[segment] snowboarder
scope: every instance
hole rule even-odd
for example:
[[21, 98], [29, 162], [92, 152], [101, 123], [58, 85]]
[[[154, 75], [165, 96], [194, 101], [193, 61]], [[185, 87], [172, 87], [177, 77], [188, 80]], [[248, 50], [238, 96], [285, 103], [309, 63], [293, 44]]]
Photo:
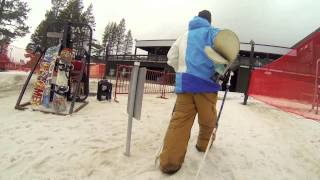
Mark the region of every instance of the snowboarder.
[[201, 152], [205, 152], [210, 138], [216, 125], [217, 113], [216, 109], [217, 93], [221, 87], [216, 78], [217, 70], [223, 69], [225, 65], [215, 63], [207, 54], [207, 47], [214, 47], [213, 43], [220, 30], [211, 26], [211, 14], [208, 10], [203, 10], [189, 22], [189, 30], [177, 39], [168, 52], [168, 64], [174, 68], [176, 72], [176, 89], [177, 97], [176, 102], [170, 123], [165, 136], [163, 148], [160, 157], [160, 168], [164, 173], [171, 174], [175, 173], [181, 168], [186, 152], [192, 126], [196, 115], [198, 114], [199, 131], [198, 138], [195, 148]]

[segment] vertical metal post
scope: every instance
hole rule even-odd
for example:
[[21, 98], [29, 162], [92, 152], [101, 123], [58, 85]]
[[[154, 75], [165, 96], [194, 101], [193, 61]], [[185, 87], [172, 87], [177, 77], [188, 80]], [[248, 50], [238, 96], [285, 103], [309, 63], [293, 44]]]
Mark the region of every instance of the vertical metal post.
[[139, 71], [139, 65], [137, 64], [136, 63], [133, 69], [132, 68], [131, 76], [130, 87], [129, 91], [128, 102], [127, 111], [129, 115], [128, 120], [127, 134], [126, 145], [126, 149], [125, 154], [126, 156], [130, 156], [130, 147], [131, 141], [132, 127], [132, 123], [134, 111], [135, 97], [137, 84]]
[[128, 122], [127, 132], [126, 147], [125, 155], [128, 156], [130, 156], [130, 149], [131, 141], [132, 127], [132, 123], [133, 119], [132, 115], [129, 115]]
[[68, 22], [64, 22], [63, 27], [63, 34], [62, 45], [62, 49], [65, 48], [71, 48], [69, 47], [70, 43], [67, 42], [70, 41], [68, 33], [70, 32], [68, 32], [69, 30], [69, 26]]
[[137, 47], [135, 47], [134, 58], [135, 61], [137, 59], [136, 54], [137, 56]]
[[254, 57], [254, 47], [255, 43], [252, 39], [250, 42], [251, 47], [250, 58], [249, 73], [248, 81], [245, 93], [244, 101], [243, 104], [246, 105], [247, 105], [248, 95], [249, 97], [248, 93], [250, 85], [251, 78], [252, 72], [253, 67], [255, 62]]
[[161, 98], [165, 99], [166, 98], [165, 95], [166, 82], [165, 78], [166, 80], [166, 72], [165, 71], [161, 73], [162, 77], [161, 81], [162, 79], [160, 86]]
[[319, 71], [319, 66], [320, 60], [319, 58], [316, 62], [316, 70], [315, 79], [314, 90], [313, 101], [311, 111], [316, 107], [317, 108], [316, 110], [316, 114], [318, 114], [318, 106], [319, 102], [318, 91], [319, 85], [318, 81]]
[[117, 65], [116, 72], [116, 83], [114, 91], [115, 95], [114, 93], [114, 101], [118, 102], [117, 101], [116, 98], [118, 89], [119, 89], [118, 83], [119, 81], [119, 65]]

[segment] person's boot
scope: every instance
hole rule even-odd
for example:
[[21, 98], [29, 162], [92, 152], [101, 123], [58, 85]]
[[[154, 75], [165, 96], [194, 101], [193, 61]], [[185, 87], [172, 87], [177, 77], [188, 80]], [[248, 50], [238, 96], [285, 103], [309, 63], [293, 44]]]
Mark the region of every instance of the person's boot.
[[195, 146], [198, 152], [205, 152], [207, 150], [202, 148], [201, 148], [197, 145]]
[[181, 166], [171, 165], [169, 165], [165, 167], [160, 167], [161, 171], [164, 173], [171, 175], [175, 173], [180, 170]]
[[[202, 143], [199, 144], [199, 142], [202, 142], [198, 140], [197, 144], [196, 145], [196, 149], [200, 152], [205, 152], [206, 150], [206, 145], [202, 144], [204, 143], [200, 144]], [[212, 146], [216, 136], [214, 132], [213, 136], [213, 140], [211, 144], [210, 145], [210, 149]]]

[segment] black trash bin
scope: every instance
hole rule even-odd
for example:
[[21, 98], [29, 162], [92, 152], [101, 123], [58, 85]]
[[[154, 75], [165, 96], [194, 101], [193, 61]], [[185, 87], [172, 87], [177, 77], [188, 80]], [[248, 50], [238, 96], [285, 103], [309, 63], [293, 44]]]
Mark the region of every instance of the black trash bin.
[[[100, 80], [98, 83], [97, 96], [97, 100], [102, 101], [102, 100], [106, 100], [111, 101], [112, 87], [112, 83], [108, 82], [108, 80]], [[106, 98], [103, 98], [104, 97]]]

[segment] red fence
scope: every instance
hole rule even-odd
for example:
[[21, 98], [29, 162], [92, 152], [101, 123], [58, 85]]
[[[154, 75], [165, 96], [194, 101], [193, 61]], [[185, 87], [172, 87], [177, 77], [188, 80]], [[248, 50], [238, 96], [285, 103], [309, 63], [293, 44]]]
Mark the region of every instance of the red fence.
[[0, 62], [0, 69], [3, 70], [10, 70], [19, 71], [23, 71], [27, 72], [31, 70], [31, 68], [24, 66], [26, 65], [17, 64], [10, 62], [4, 62], [6, 63]]
[[104, 75], [105, 69], [105, 64], [90, 64], [90, 78], [97, 78], [102, 79]]
[[[0, 62], [0, 68], [1, 70], [10, 71], [24, 71], [26, 72], [31, 71], [31, 68], [25, 65], [17, 64], [10, 62]], [[104, 75], [105, 67], [105, 65], [103, 64], [90, 64], [90, 78], [95, 78], [102, 79]], [[37, 70], [36, 71], [37, 73]]]
[[303, 116], [307, 118], [320, 120], [320, 115], [311, 110], [319, 96], [316, 92], [319, 87], [316, 80], [317, 59], [320, 59], [320, 33], [316, 33], [311, 37], [289, 53], [273, 62], [264, 66], [264, 67], [255, 69], [252, 74], [249, 92], [250, 95], [260, 100], [286, 111], [291, 112]]
[[[175, 80], [175, 74], [173, 73], [167, 73], [159, 71], [147, 70], [146, 80], [145, 84], [144, 93], [147, 94], [160, 94], [161, 99], [162, 98], [166, 98], [166, 93], [172, 93], [174, 92]], [[116, 102], [117, 94], [128, 94], [129, 92], [129, 87], [132, 70], [133, 66], [119, 65], [117, 66], [116, 77], [115, 94], [114, 98]]]

